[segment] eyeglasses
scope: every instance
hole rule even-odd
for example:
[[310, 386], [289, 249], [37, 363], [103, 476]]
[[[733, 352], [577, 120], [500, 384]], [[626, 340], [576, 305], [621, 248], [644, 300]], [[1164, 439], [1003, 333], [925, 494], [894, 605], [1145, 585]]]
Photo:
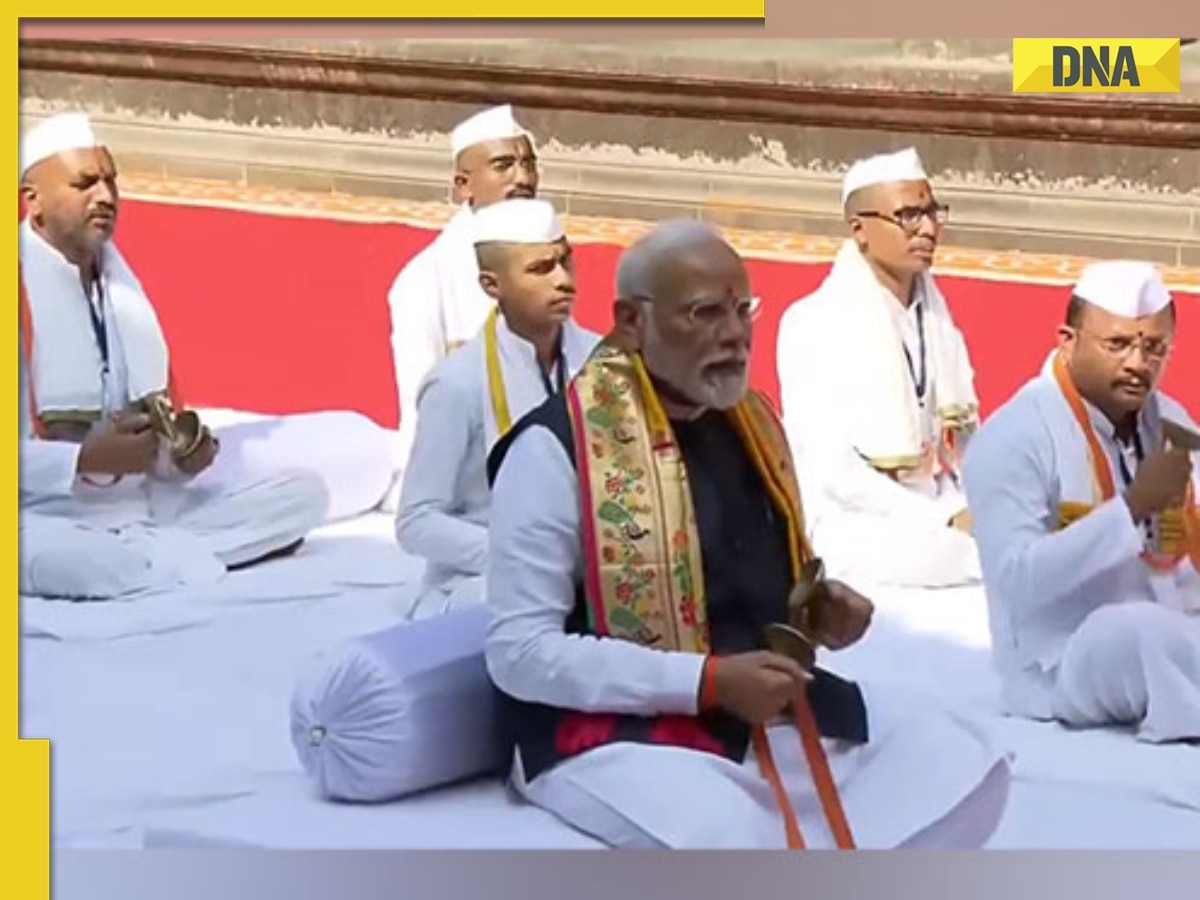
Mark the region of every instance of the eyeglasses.
[[936, 227], [942, 227], [948, 222], [949, 214], [949, 206], [935, 202], [923, 207], [903, 207], [890, 214], [872, 210], [858, 211], [855, 215], [860, 217], [875, 218], [891, 222], [910, 234], [915, 234], [921, 226], [923, 220], [928, 217]]
[[734, 300], [702, 299], [691, 302], [683, 309], [690, 323], [708, 327], [715, 327], [731, 315], [743, 322], [750, 322], [756, 317], [761, 305], [761, 297], [749, 297]]
[[[714, 330], [732, 316], [744, 324], [753, 321], [761, 307], [761, 297], [754, 296], [735, 300], [710, 298], [703, 298], [692, 301], [683, 307], [682, 313], [690, 326]], [[653, 298], [642, 296], [629, 298], [644, 303], [653, 302]]]
[[[1142, 354], [1147, 360], [1160, 361], [1168, 355], [1172, 348], [1171, 340], [1160, 338], [1110, 337], [1108, 338], [1096, 338], [1095, 343], [1107, 354], [1120, 359], [1124, 359], [1130, 356], [1135, 349], [1140, 349]], [[1081, 336], [1084, 332], [1076, 332]]]

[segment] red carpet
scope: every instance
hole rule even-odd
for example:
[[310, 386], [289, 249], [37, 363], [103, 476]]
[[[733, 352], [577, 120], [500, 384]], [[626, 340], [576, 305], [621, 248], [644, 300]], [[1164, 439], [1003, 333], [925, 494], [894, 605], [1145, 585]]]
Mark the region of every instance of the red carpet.
[[[403, 225], [358, 223], [126, 200], [122, 208], [119, 242], [158, 310], [171, 345], [180, 389], [189, 404], [283, 413], [330, 408], [354, 408], [390, 427], [398, 422], [390, 349], [390, 322], [385, 295], [399, 267], [433, 237], [434, 232]], [[1067, 299], [1066, 288], [948, 277], [939, 281], [970, 346], [985, 415], [1036, 371], [1050, 347]], [[774, 354], [777, 323], [788, 302], [816, 287], [829, 265], [752, 260], [749, 264], [755, 289], [765, 304], [755, 336], [753, 382], [777, 397]], [[577, 249], [581, 323], [602, 332], [610, 323], [609, 293], [619, 248], [585, 244]], [[1200, 354], [1195, 347], [1200, 329], [1200, 302], [1180, 303], [1180, 341], [1164, 386], [1200, 415]]]

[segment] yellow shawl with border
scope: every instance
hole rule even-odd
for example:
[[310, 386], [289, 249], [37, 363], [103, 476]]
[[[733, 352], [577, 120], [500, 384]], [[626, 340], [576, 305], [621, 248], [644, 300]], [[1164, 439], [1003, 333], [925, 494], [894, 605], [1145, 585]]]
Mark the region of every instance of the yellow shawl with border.
[[[627, 354], [607, 341], [600, 344], [569, 386], [567, 396], [581, 484], [586, 596], [590, 626], [595, 633], [671, 650], [708, 653], [709, 645], [702, 560], [687, 472], [669, 423], [639, 355]], [[729, 414], [788, 529], [792, 578], [798, 579], [801, 567], [812, 555], [806, 537], [799, 489], [784, 432], [767, 399], [750, 391]]]

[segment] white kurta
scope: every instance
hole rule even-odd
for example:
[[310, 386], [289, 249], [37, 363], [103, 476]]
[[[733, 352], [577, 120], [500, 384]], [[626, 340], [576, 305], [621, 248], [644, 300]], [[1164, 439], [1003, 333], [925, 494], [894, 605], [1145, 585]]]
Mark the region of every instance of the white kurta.
[[[418, 410], [420, 419], [403, 479], [395, 532], [402, 549], [425, 559], [424, 588], [412, 614], [421, 617], [437, 614], [461, 604], [482, 602], [491, 497], [486, 474], [486, 458], [499, 435], [490, 402], [483, 332], [434, 367], [420, 393]], [[501, 316], [496, 321], [497, 346], [512, 423], [548, 398], [534, 346], [510, 330]], [[568, 321], [563, 333], [563, 356], [568, 380], [587, 359], [600, 336]], [[549, 375], [551, 386], [557, 385], [557, 365]]]
[[[40, 596], [100, 599], [128, 596], [150, 588], [168, 588], [218, 578], [228, 565], [245, 563], [295, 542], [323, 521], [328, 504], [327, 491], [317, 474], [302, 470], [248, 475], [225, 463], [220, 454], [212, 467], [195, 478], [187, 478], [169, 463], [165, 451], [155, 475], [92, 479], [96, 485], [75, 477], [79, 446], [35, 438], [29, 398], [27, 362], [20, 352], [21, 480], [22, 592]], [[165, 387], [166, 348], [148, 303], [139, 305], [135, 329], [123, 317], [120, 291], [104, 292], [108, 322], [109, 375], [100, 376], [101, 355], [94, 343], [83, 352], [67, 356], [56, 352], [55, 334], [77, 343], [87, 320], [87, 298], [75, 269], [26, 225], [21, 232], [21, 260], [35, 328], [35, 367], [51, 387], [59, 409], [98, 408], [105, 416], [121, 410], [147, 390]], [[105, 282], [124, 282], [123, 290], [141, 292], [131, 273], [104, 271]], [[44, 295], [47, 290], [75, 292], [76, 306], [60, 293]], [[41, 386], [35, 374], [35, 396], [41, 401]]]
[[[495, 615], [485, 648], [489, 672], [499, 688], [520, 699], [589, 712], [696, 715], [703, 656], [692, 653], [663, 651], [620, 640], [564, 633], [582, 569], [580, 503], [577, 475], [560, 442], [547, 430], [536, 426], [520, 434], [509, 449], [494, 488], [487, 600]], [[827, 740], [826, 749], [857, 845], [866, 849], [909, 846], [982, 847], [996, 826], [1008, 799], [1009, 763], [982, 723], [880, 685], [863, 685], [872, 738], [869, 744], [850, 748]], [[526, 783], [519, 756], [514, 760], [513, 783], [527, 799], [612, 846], [631, 847], [783, 849], [786, 845], [782, 816], [751, 752], [743, 764], [684, 748], [616, 743], [575, 756]], [[769, 731], [773, 754], [810, 847], [833, 846], [794, 728], [780, 725]]]
[[220, 458], [210, 470], [191, 480], [129, 476], [110, 486], [88, 484], [76, 476], [79, 445], [35, 438], [22, 384], [21, 406], [20, 485], [21, 594], [54, 598], [81, 599], [121, 599], [145, 592], [210, 583], [223, 575], [227, 566], [251, 561], [302, 538], [322, 521], [327, 503], [324, 486], [316, 475], [302, 470], [239, 480], [219, 470]]
[[[1062, 530], [1056, 530], [1060, 502], [1096, 504], [1085, 437], [1052, 375], [1044, 371], [994, 414], [974, 438], [966, 459], [965, 480], [981, 552], [996, 662], [1002, 676], [1006, 703], [1012, 713], [1040, 719], [1059, 718], [1076, 725], [1133, 724], [1143, 739], [1157, 741], [1200, 737], [1200, 577], [1186, 562], [1172, 574], [1157, 574], [1140, 559], [1147, 537], [1120, 496], [1124, 486], [1117, 457], [1124, 451], [1106, 417], [1088, 404], [1089, 414], [1112, 469], [1118, 496]], [[1161, 414], [1195, 429], [1183, 408], [1169, 398], [1156, 393], [1141, 415], [1138, 428], [1147, 453], [1159, 444]], [[1136, 456], [1124, 453], [1131, 478], [1136, 471]]]
[[[937, 437], [937, 407], [974, 402], [973, 377], [965, 345], [931, 279], [918, 280], [918, 297], [907, 309], [877, 281], [852, 241], [844, 244], [829, 277], [816, 292], [792, 303], [782, 318], [778, 334], [777, 361], [783, 418], [801, 482], [812, 543], [834, 578], [921, 587], [951, 586], [976, 581], [980, 576], [977, 550], [970, 536], [947, 525], [967, 505], [955, 471], [941, 472], [899, 483], [869, 464], [867, 458], [910, 455]], [[918, 308], [925, 337], [924, 391], [918, 399], [914, 386], [922, 371]], [[906, 366], [905, 349], [916, 374]]]
[[[418, 397], [424, 380], [436, 364], [453, 349], [471, 340], [479, 331], [495, 304], [478, 283], [478, 264], [470, 236], [471, 208], [464, 203], [434, 241], [415, 256], [402, 268], [391, 287], [388, 296], [392, 327], [391, 339], [400, 418], [398, 459], [402, 468], [406, 466], [415, 436], [419, 414]], [[388, 506], [394, 509], [399, 494], [394, 492]]]

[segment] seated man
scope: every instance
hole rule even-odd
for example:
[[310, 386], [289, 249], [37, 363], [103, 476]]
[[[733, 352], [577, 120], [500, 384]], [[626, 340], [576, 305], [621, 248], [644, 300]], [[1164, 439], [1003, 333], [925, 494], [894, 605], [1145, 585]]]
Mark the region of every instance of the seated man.
[[1200, 521], [1189, 453], [1200, 449], [1196, 426], [1179, 404], [1157, 390], [1176, 332], [1173, 300], [1150, 263], [1115, 261], [1092, 264], [1084, 271], [1071, 296], [1057, 347], [1041, 373], [998, 410], [975, 436], [966, 458], [965, 484], [981, 552], [996, 662], [1003, 678], [1005, 701], [1013, 714], [1039, 719], [1058, 719], [1075, 726], [1125, 725], [1134, 727], [1143, 740], [1157, 742], [1200, 739]]
[[400, 414], [400, 461], [407, 466], [419, 414], [417, 398], [422, 384], [432, 367], [453, 349], [473, 339], [494, 307], [493, 299], [480, 288], [479, 275], [471, 238], [472, 213], [505, 199], [535, 197], [538, 185], [538, 165], [532, 137], [514, 118], [511, 106], [503, 105], [483, 110], [458, 125], [451, 134], [453, 169], [452, 193], [460, 207], [440, 235], [402, 268], [388, 294], [392, 323], [392, 344]]
[[[155, 312], [136, 277], [111, 241], [118, 208], [115, 164], [83, 115], [61, 115], [48, 120], [26, 134], [21, 149], [21, 188], [29, 212], [19, 231], [22, 405], [22, 477], [20, 501], [28, 576], [22, 588], [43, 596], [112, 598], [145, 588], [145, 568], [158, 568], [154, 586], [188, 583], [191, 572], [222, 571], [293, 550], [325, 516], [329, 496], [317, 474], [287, 471], [236, 482], [207, 471], [218, 456], [219, 442], [204, 428], [195, 453], [180, 459], [151, 427], [141, 403], [172, 394], [168, 349]], [[143, 559], [144, 565], [114, 564], [133, 555]]]
[[[706, 225], [687, 220], [664, 223], [629, 249], [618, 266], [614, 329], [568, 386], [520, 422], [495, 448], [488, 465], [495, 478], [487, 594], [494, 616], [486, 644], [487, 667], [501, 694], [499, 714], [513, 750], [513, 784], [526, 798], [609, 845], [623, 847], [715, 848], [979, 846], [989, 838], [1007, 801], [1008, 763], [976, 725], [875, 685], [860, 686], [767, 648], [766, 628], [789, 619], [789, 595], [810, 555], [794, 472], [781, 426], [765, 399], [747, 389], [753, 302], [745, 266], [731, 247]], [[808, 630], [830, 648], [857, 642], [869, 624], [871, 603], [840, 583], [827, 581]]]
[[852, 235], [840, 248], [828, 277], [816, 292], [793, 303], [781, 320], [776, 351], [783, 416], [802, 479], [815, 549], [826, 559], [831, 575], [918, 588], [952, 586], [979, 580], [979, 562], [958, 480], [959, 451], [977, 423], [977, 403], [966, 345], [929, 271], [947, 210], [937, 202], [915, 150], [859, 160], [848, 172], [843, 183], [843, 207]]
[[485, 463], [492, 445], [524, 414], [561, 389], [587, 358], [599, 337], [577, 325], [572, 317], [575, 287], [571, 249], [551, 204], [536, 199], [513, 199], [485, 208], [474, 215], [473, 230], [481, 287], [497, 304], [478, 337], [436, 365], [423, 386], [418, 402], [419, 424], [403, 482], [395, 533], [403, 550], [426, 559], [425, 588], [414, 612], [418, 616], [435, 614], [457, 605], [483, 601], [483, 579], [487, 556], [487, 525], [490, 496]]

